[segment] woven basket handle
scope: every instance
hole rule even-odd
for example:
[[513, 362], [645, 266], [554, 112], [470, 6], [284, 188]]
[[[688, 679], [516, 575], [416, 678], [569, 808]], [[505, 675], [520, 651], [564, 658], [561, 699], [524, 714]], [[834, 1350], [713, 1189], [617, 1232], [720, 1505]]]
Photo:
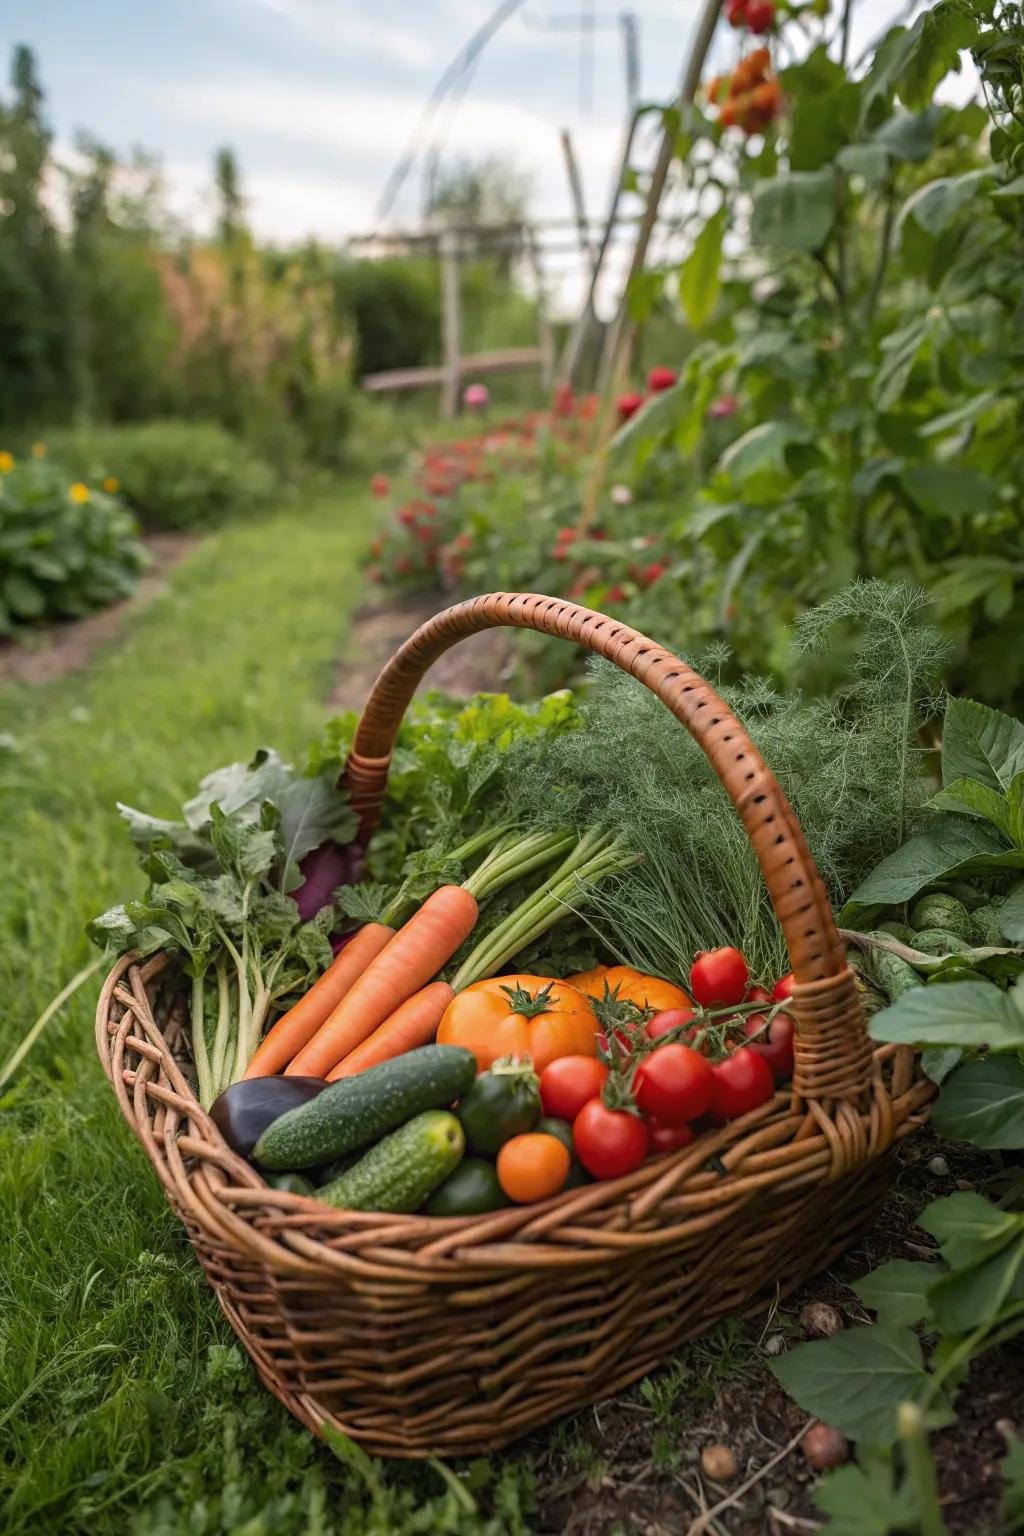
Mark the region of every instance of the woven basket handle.
[[672, 711], [706, 753], [741, 818], [758, 859], [785, 938], [797, 984], [791, 1006], [796, 1028], [795, 1093], [806, 1100], [857, 1099], [869, 1088], [874, 1061], [856, 986], [824, 886], [795, 817], [777, 782], [747, 734], [718, 694], [679, 658], [622, 623], [568, 601], [535, 594], [491, 593], [456, 604], [427, 621], [405, 642], [381, 672], [364, 707], [344, 774], [365, 840], [377, 824], [395, 737], [409, 702], [428, 668], [449, 647], [467, 636], [494, 627], [523, 628], [566, 639], [610, 661], [642, 682]]

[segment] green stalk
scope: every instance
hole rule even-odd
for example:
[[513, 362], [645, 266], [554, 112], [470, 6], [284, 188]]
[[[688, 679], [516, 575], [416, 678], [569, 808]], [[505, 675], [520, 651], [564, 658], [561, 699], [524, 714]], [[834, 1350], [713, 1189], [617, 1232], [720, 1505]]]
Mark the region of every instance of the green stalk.
[[941, 1511], [935, 1465], [925, 1431], [923, 1416], [918, 1403], [904, 1402], [899, 1405], [897, 1417], [898, 1434], [903, 1446], [907, 1475], [915, 1491], [921, 1536], [949, 1536]]
[[497, 893], [515, 880], [547, 864], [576, 846], [578, 838], [571, 830], [566, 829], [551, 833], [536, 833], [502, 843], [491, 853], [464, 883], [464, 888], [481, 903]]
[[[482, 829], [446, 856], [450, 861], [465, 864], [479, 853], [495, 844], [502, 845], [513, 825], [509, 822], [504, 822]], [[379, 915], [378, 921], [392, 927], [400, 927], [412, 913], [422, 898], [411, 898], [406, 894], [410, 879], [419, 879], [423, 877], [408, 877], [399, 887], [394, 897]], [[472, 879], [488, 864], [491, 854], [480, 864]]]
[[217, 1025], [214, 1038], [213, 1057], [213, 1079], [217, 1092], [222, 1091], [227, 1085], [225, 1077], [231, 1028], [231, 1011], [230, 980], [226, 966], [222, 959], [216, 963], [218, 1001]]
[[205, 968], [192, 976], [191, 1027], [193, 1050], [197, 1074], [199, 1099], [202, 1107], [208, 1109], [216, 1096], [215, 1081], [212, 1073], [205, 1032]]
[[636, 856], [622, 845], [613, 833], [593, 828], [582, 836], [551, 878], [502, 921], [475, 946], [452, 980], [453, 989], [457, 991], [494, 973], [523, 947], [539, 938], [565, 916], [571, 897], [581, 895], [581, 887], [624, 869], [635, 861]]

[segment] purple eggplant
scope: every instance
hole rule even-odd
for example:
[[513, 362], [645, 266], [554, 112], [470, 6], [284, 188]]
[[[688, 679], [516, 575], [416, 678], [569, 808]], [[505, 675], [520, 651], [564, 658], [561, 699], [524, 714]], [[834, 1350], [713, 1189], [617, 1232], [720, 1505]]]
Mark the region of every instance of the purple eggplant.
[[315, 1098], [327, 1085], [324, 1079], [305, 1076], [270, 1076], [236, 1081], [220, 1094], [210, 1109], [211, 1118], [233, 1151], [246, 1158], [265, 1129], [283, 1114]]

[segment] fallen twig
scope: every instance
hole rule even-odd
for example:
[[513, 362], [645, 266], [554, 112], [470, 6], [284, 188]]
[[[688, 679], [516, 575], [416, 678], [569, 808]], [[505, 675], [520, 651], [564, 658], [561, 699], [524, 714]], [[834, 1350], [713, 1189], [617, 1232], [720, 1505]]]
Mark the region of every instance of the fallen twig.
[[732, 1506], [764, 1477], [797, 1446], [809, 1428], [817, 1422], [816, 1418], [810, 1417], [787, 1444], [760, 1469], [735, 1490], [698, 1517], [687, 1529], [686, 1536], [703, 1536], [709, 1525], [720, 1513]]

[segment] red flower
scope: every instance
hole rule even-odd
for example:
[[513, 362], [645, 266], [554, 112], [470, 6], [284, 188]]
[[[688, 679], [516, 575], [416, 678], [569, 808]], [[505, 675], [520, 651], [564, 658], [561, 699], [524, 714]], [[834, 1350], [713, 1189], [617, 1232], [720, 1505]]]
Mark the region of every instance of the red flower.
[[416, 518], [414, 508], [410, 503], [403, 507], [399, 513], [399, 522], [408, 528], [415, 524]]
[[708, 417], [715, 419], [727, 418], [736, 413], [739, 405], [738, 397], [731, 394], [726, 394], [716, 398], [708, 408]]
[[395, 562], [395, 571], [400, 575], [405, 575], [410, 573], [413, 567], [411, 559], [407, 556], [402, 555]]
[[456, 537], [454, 541], [454, 547], [459, 550], [469, 550], [472, 546], [472, 536], [467, 532], [460, 532]]
[[653, 586], [664, 574], [668, 568], [666, 564], [661, 562], [652, 562], [641, 570], [638, 578], [645, 587]]
[[383, 540], [380, 538], [375, 538], [371, 543], [369, 550], [371, 557], [377, 558], [381, 555], [383, 547]]
[[634, 416], [644, 403], [644, 396], [636, 392], [621, 394], [616, 401], [616, 409], [619, 421], [624, 423]]
[[424, 543], [430, 543], [434, 541], [435, 536], [434, 531], [431, 527], [424, 525], [416, 525], [412, 531], [414, 537]]
[[572, 387], [568, 384], [561, 384], [555, 390], [553, 400], [553, 411], [555, 416], [561, 418], [567, 418], [572, 416], [574, 408], [574, 399]]
[[590, 538], [595, 541], [601, 542], [606, 540], [608, 536], [607, 531], [602, 529], [595, 529], [590, 532]]
[[568, 526], [564, 526], [559, 529], [557, 537], [560, 544], [567, 544], [572, 542], [576, 536], [576, 532], [574, 528]]
[[389, 477], [381, 473], [377, 473], [372, 476], [371, 483], [371, 491], [373, 496], [377, 498], [383, 498], [388, 495], [390, 487]]
[[377, 566], [372, 566], [367, 569], [366, 574], [368, 579], [373, 582], [379, 582], [381, 579], [381, 569]]
[[647, 378], [648, 388], [653, 393], [660, 393], [673, 387], [677, 381], [677, 372], [671, 368], [666, 366], [660, 366], [650, 369]]
[[616, 584], [610, 588], [606, 594], [605, 601], [609, 603], [615, 603], [623, 601], [627, 595], [624, 588], [621, 584]]

